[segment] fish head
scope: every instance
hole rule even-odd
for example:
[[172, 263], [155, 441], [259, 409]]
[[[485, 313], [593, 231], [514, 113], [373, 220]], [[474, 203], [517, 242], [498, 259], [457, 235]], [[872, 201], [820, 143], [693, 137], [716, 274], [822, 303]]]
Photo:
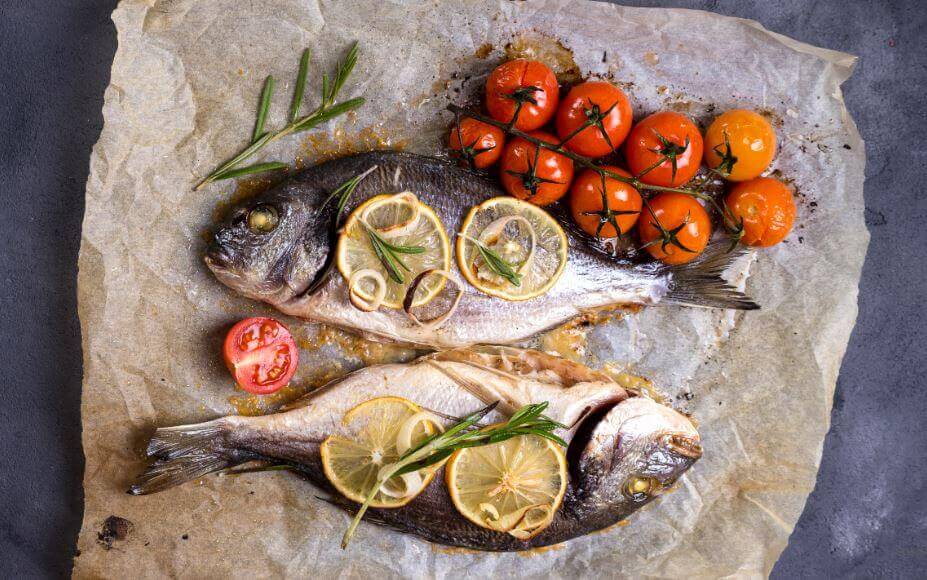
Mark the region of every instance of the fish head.
[[220, 281], [243, 295], [274, 304], [285, 302], [306, 290], [325, 266], [329, 252], [330, 214], [308, 206], [307, 198], [315, 197], [303, 195], [288, 186], [282, 186], [271, 190], [235, 208], [226, 221], [215, 233], [205, 257], [206, 263]]
[[579, 492], [594, 509], [611, 513], [627, 514], [658, 496], [669, 487], [702, 456], [698, 432], [688, 418], [672, 409], [645, 397], [632, 397], [583, 421], [569, 447], [571, 478]]

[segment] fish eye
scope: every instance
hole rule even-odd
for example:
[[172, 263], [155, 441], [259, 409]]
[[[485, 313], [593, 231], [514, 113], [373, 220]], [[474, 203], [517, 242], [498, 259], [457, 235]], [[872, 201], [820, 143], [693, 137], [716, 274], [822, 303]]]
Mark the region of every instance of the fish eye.
[[268, 205], [259, 205], [250, 210], [247, 217], [248, 228], [255, 233], [268, 233], [274, 230], [277, 226], [279, 222], [279, 217], [275, 207]]
[[649, 477], [645, 477], [631, 476], [625, 483], [623, 487], [623, 492], [625, 496], [634, 501], [642, 501], [660, 492], [661, 484], [655, 478]]

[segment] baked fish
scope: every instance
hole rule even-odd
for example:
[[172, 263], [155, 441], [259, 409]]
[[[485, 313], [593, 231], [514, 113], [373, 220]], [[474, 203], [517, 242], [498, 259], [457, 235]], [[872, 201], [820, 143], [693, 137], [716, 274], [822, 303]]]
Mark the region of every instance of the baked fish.
[[329, 267], [337, 241], [333, 234], [335, 203], [326, 203], [334, 191], [354, 177], [367, 173], [345, 207], [349, 211], [373, 196], [388, 193], [411, 192], [435, 211], [449, 234], [457, 233], [469, 209], [490, 198], [505, 195], [498, 187], [477, 174], [438, 159], [400, 152], [376, 151], [333, 160], [308, 169], [233, 210], [227, 222], [215, 234], [204, 261], [220, 281], [241, 294], [268, 303], [287, 314], [389, 340], [447, 349], [480, 343], [510, 344], [522, 341], [593, 310], [628, 304], [679, 304], [716, 308], [755, 309], [758, 305], [723, 281], [720, 275], [735, 257], [712, 245], [699, 261], [673, 268], [656, 263], [635, 264], [615, 258], [593, 242], [574, 235], [570, 237], [567, 266], [556, 284], [544, 295], [516, 303], [492, 297], [462, 282], [460, 304], [447, 323], [440, 326], [418, 324], [401, 311], [383, 308], [369, 313], [352, 306], [345, 280]]
[[319, 487], [332, 494], [331, 501], [353, 513], [359, 506], [336, 493], [324, 475], [319, 447], [330, 434], [336, 433], [344, 414], [361, 403], [380, 396], [401, 396], [427, 409], [461, 417], [493, 401], [500, 403], [485, 421], [494, 424], [526, 404], [548, 402], [547, 416], [569, 427], [555, 432], [567, 442], [568, 482], [564, 500], [549, 526], [528, 541], [475, 525], [456, 512], [440, 472], [422, 492], [403, 508], [369, 510], [365, 519], [440, 544], [489, 551], [514, 551], [560, 543], [615, 524], [671, 487], [702, 455], [698, 433], [689, 418], [648, 398], [627, 391], [607, 375], [571, 361], [540, 352], [509, 347], [446, 350], [408, 363], [367, 367], [310, 394], [280, 413], [257, 417], [229, 416], [201, 424], [157, 429], [147, 448], [154, 462], [129, 491], [134, 494], [154, 493], [250, 460], [264, 460], [293, 467]]

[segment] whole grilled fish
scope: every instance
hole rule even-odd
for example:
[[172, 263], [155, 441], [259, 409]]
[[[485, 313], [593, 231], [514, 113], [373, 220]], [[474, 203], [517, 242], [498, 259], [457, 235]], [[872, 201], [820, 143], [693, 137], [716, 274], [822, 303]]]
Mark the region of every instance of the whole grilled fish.
[[[332, 193], [346, 181], [367, 172], [345, 209], [350, 210], [374, 195], [410, 191], [435, 210], [449, 234], [457, 232], [469, 209], [487, 199], [504, 194], [498, 187], [474, 173], [441, 160], [400, 152], [378, 151], [333, 160], [308, 169], [234, 210], [226, 224], [217, 232], [204, 260], [220, 281], [244, 295], [269, 303], [284, 313], [396, 341], [438, 347], [456, 347], [480, 343], [511, 344], [560, 325], [591, 310], [618, 305], [667, 303], [709, 307], [744, 309], [758, 308], [751, 300], [725, 283], [720, 275], [733, 257], [712, 247], [701, 260], [674, 269], [656, 263], [634, 264], [622, 262], [575, 236], [571, 239], [566, 270], [553, 288], [543, 296], [521, 302], [511, 302], [488, 296], [463, 282], [461, 303], [446, 324], [437, 328], [419, 325], [398, 310], [361, 311], [351, 304], [346, 283], [341, 275], [328, 275], [336, 239], [332, 236], [335, 203], [326, 203]], [[274, 212], [269, 232], [266, 219], [249, 220], [251, 212]]]
[[548, 401], [547, 416], [571, 427], [557, 432], [568, 444], [568, 488], [562, 505], [548, 528], [528, 541], [473, 525], [455, 510], [440, 472], [417, 498], [400, 509], [371, 509], [365, 519], [442, 544], [491, 551], [513, 551], [559, 543], [613, 525], [668, 489], [702, 455], [698, 433], [689, 419], [670, 408], [625, 390], [608, 376], [571, 361], [540, 352], [509, 347], [483, 347], [440, 352], [409, 363], [367, 367], [310, 394], [281, 413], [257, 417], [230, 416], [205, 423], [158, 429], [148, 447], [148, 454], [156, 460], [130, 490], [134, 495], [160, 491], [218, 470], [256, 459], [293, 466], [318, 486], [332, 493], [334, 502], [352, 512], [359, 506], [341, 497], [328, 483], [321, 465], [320, 446], [327, 436], [338, 431], [342, 417], [354, 406], [378, 396], [401, 396], [431, 410], [462, 417], [492, 401], [500, 403], [486, 421], [497, 423], [523, 405]]

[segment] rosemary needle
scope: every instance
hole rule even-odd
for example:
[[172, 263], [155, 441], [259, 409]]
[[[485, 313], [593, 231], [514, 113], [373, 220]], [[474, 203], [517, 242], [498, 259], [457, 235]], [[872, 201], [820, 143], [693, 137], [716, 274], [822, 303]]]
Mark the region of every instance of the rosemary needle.
[[239, 168], [230, 169], [218, 175], [216, 180], [236, 178], [248, 175], [267, 172], [276, 170], [287, 169], [288, 165], [281, 162], [265, 162]]
[[264, 135], [264, 128], [271, 101], [275, 83], [273, 76], [268, 76], [263, 89], [257, 118], [252, 139], [252, 143]]
[[296, 84], [293, 101], [291, 105], [290, 118], [290, 123], [295, 122], [299, 117], [300, 110], [304, 94], [309, 62], [311, 51], [307, 48], [301, 57]]
[[[353, 44], [345, 58], [340, 64], [333, 81], [329, 81], [327, 75], [323, 78], [322, 100], [318, 107], [304, 116], [299, 116], [308, 68], [310, 54], [307, 49], [301, 57], [297, 83], [287, 125], [275, 132], [264, 132], [264, 125], [268, 112], [274, 84], [272, 77], [268, 77], [263, 91], [252, 141], [247, 147], [202, 180], [194, 189], [198, 190], [215, 181], [232, 177], [260, 172], [280, 168], [270, 164], [256, 164], [244, 169], [238, 166], [272, 142], [286, 136], [314, 128], [334, 118], [359, 107], [366, 101], [362, 98], [355, 98], [335, 104], [335, 99], [356, 65], [358, 50], [357, 42]], [[237, 173], [246, 169], [243, 173]]]

